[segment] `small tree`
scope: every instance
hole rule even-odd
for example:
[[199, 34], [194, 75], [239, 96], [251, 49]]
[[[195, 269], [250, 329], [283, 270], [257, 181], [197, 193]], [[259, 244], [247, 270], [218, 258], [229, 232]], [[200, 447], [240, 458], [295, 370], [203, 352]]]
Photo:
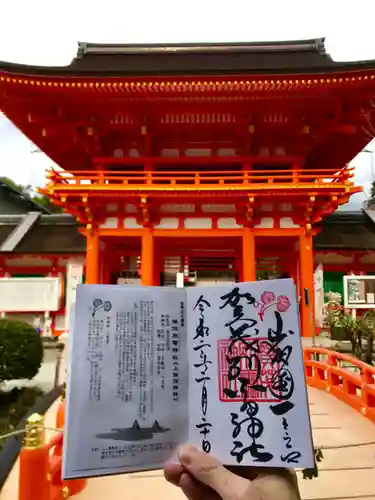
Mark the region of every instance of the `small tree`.
[[363, 325], [361, 319], [353, 318], [352, 314], [348, 311], [343, 310], [338, 319], [337, 327], [341, 328], [344, 332], [344, 336], [345, 340], [350, 340], [353, 354], [359, 357], [362, 351], [362, 345]]
[[339, 323], [339, 320], [342, 314], [342, 307], [339, 301], [336, 296], [331, 297], [331, 295], [328, 295], [329, 301], [325, 304], [324, 309], [323, 322], [323, 326], [328, 329], [330, 333], [332, 338], [334, 338], [336, 332], [335, 331]]
[[361, 319], [354, 319], [350, 312], [346, 310], [336, 301], [332, 300], [326, 304], [324, 318], [324, 324], [330, 331], [332, 339], [341, 341], [348, 340], [351, 342], [352, 350], [353, 354], [360, 355], [362, 348], [362, 336], [364, 332], [364, 326]]
[[38, 372], [43, 360], [43, 346], [40, 334], [30, 325], [24, 322], [5, 319], [0, 319], [0, 383], [7, 380], [30, 379], [34, 377]]

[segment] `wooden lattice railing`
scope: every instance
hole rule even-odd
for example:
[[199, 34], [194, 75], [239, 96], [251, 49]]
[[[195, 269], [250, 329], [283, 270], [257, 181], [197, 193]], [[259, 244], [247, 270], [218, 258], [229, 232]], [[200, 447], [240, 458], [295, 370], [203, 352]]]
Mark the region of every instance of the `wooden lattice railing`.
[[118, 189], [128, 190], [140, 188], [145, 189], [203, 189], [207, 188], [215, 190], [226, 189], [247, 189], [258, 190], [267, 188], [276, 189], [282, 189], [288, 186], [295, 188], [310, 188], [314, 189], [332, 187], [344, 188], [352, 185], [353, 170], [348, 166], [340, 170], [334, 169], [268, 170], [247, 170], [235, 171], [231, 170], [213, 171], [207, 171], [197, 170], [193, 172], [174, 171], [140, 170], [119, 171], [113, 170], [73, 170], [69, 172], [63, 171], [59, 172], [53, 171], [48, 171], [49, 187], [57, 190], [68, 191], [80, 189], [90, 185], [90, 189]]

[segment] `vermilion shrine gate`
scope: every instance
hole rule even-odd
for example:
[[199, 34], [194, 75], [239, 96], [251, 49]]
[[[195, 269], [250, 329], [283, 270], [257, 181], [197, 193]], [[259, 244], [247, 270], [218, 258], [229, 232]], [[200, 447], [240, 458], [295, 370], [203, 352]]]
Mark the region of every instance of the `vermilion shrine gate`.
[[69, 67], [33, 67], [7, 63], [0, 63], [0, 108], [16, 126], [64, 170], [50, 170], [46, 193], [80, 222], [86, 239], [86, 283], [109, 283], [122, 272], [140, 274], [143, 285], [158, 285], [167, 283], [165, 271], [183, 271], [187, 279], [192, 271], [217, 271], [218, 279], [252, 281], [277, 259], [279, 273], [294, 277], [301, 300], [301, 322], [303, 335], [311, 335], [313, 326], [313, 259], [312, 238], [323, 218], [348, 201], [351, 195], [360, 190], [352, 182], [353, 172], [346, 164], [370, 141], [365, 129], [371, 119], [372, 100], [375, 96], [375, 63], [334, 63], [325, 52], [323, 39], [293, 42], [246, 44], [153, 46], [79, 44], [78, 54]]

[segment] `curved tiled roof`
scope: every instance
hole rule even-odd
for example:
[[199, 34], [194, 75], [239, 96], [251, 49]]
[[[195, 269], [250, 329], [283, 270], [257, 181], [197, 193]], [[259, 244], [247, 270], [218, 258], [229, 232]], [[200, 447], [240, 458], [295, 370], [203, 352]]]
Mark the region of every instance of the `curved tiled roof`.
[[315, 250], [322, 249], [371, 250], [375, 250], [375, 225], [371, 218], [362, 210], [356, 211], [337, 211], [326, 218], [321, 225], [321, 230], [314, 238], [314, 246]]
[[32, 199], [29, 195], [13, 186], [8, 183], [4, 177], [0, 177], [0, 188], [13, 195], [17, 199], [21, 200], [25, 204], [31, 209], [42, 213], [49, 214], [52, 212], [45, 207], [41, 205]]
[[102, 44], [79, 42], [77, 55], [68, 66], [51, 67], [33, 66], [4, 62], [0, 62], [0, 70], [14, 74], [42, 75], [47, 76], [113, 76], [162, 75], [217, 74], [311, 74], [350, 71], [375, 68], [375, 61], [349, 62], [335, 62], [325, 50], [324, 38], [293, 41], [219, 43], [161, 44]]

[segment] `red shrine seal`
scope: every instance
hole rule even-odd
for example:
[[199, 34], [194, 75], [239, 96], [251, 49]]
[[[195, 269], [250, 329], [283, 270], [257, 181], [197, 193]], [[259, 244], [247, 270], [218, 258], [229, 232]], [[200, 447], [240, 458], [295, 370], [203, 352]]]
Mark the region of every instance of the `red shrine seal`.
[[[220, 401], [225, 402], [243, 402], [245, 396], [241, 390], [241, 386], [243, 385], [239, 379], [246, 379], [250, 382], [246, 385], [247, 400], [259, 402], [277, 402], [281, 401], [270, 392], [272, 381], [278, 378], [280, 371], [280, 367], [279, 363], [273, 362], [274, 353], [270, 351], [270, 344], [267, 339], [261, 338], [251, 340], [256, 343], [253, 348], [249, 348], [244, 341], [238, 341], [233, 344], [231, 352], [229, 352], [229, 347], [233, 341], [230, 339], [220, 339], [217, 344], [218, 352], [219, 396]], [[252, 385], [262, 386], [267, 389], [261, 391], [250, 387]], [[237, 361], [234, 366], [233, 361]], [[236, 376], [233, 377], [234, 371]]]

